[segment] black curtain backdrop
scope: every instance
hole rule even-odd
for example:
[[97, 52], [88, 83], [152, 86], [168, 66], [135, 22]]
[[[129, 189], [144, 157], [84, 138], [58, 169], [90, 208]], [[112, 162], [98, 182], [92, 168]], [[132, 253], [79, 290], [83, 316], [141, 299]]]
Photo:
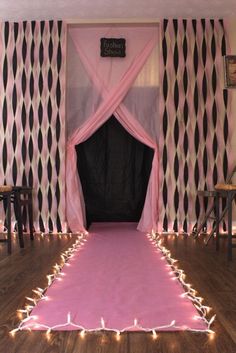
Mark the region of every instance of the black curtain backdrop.
[[105, 124], [101, 127], [86, 141], [76, 146], [77, 158], [77, 166], [82, 186], [86, 208], [86, 214], [88, 225], [95, 221], [132, 221], [138, 221], [141, 215], [145, 199], [151, 168], [153, 156], [153, 150], [135, 139], [124, 129], [113, 115]]

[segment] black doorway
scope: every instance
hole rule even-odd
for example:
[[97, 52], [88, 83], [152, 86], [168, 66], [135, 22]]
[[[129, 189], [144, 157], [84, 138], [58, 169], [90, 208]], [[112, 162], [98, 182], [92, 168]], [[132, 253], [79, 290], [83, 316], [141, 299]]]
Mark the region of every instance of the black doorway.
[[151, 169], [153, 156], [153, 150], [135, 139], [124, 129], [113, 115], [106, 123], [102, 126], [86, 141], [76, 146], [77, 158], [77, 166], [82, 186], [85, 201], [87, 222], [89, 224], [94, 221], [139, 221], [145, 200], [147, 187]]

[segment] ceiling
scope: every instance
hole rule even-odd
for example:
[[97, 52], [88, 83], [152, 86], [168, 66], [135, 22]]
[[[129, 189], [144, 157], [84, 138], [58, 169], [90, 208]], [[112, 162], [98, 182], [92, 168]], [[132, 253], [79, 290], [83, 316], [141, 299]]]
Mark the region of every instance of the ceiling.
[[236, 0], [43, 0], [0, 0], [0, 20], [12, 20], [53, 19], [67, 19], [71, 20], [100, 19], [126, 19], [153, 20], [170, 17], [171, 18], [183, 17], [188, 18], [214, 18], [218, 17], [223, 18], [232, 16], [236, 16]]

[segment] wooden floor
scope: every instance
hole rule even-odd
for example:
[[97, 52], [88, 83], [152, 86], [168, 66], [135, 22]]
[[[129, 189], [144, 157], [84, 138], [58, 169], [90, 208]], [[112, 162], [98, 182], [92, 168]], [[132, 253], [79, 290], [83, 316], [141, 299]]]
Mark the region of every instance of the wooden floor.
[[179, 260], [179, 266], [185, 270], [188, 280], [205, 300], [205, 303], [213, 308], [212, 312], [218, 316], [213, 327], [216, 333], [212, 340], [209, 335], [202, 333], [181, 332], [173, 333], [158, 333], [158, 339], [154, 341], [151, 334], [145, 333], [128, 333], [122, 334], [119, 343], [113, 334], [104, 333], [88, 334], [82, 339], [77, 332], [57, 332], [52, 334], [50, 341], [48, 341], [44, 332], [19, 332], [12, 338], [8, 332], [15, 327], [19, 321], [16, 314], [16, 310], [23, 307], [25, 303], [25, 296], [30, 296], [34, 288], [38, 286], [42, 287], [46, 286], [46, 276], [50, 271], [54, 263], [59, 260], [60, 252], [72, 243], [73, 239], [66, 236], [59, 237], [50, 235], [42, 238], [38, 235], [32, 243], [26, 235], [26, 248], [20, 250], [15, 239], [12, 256], [6, 256], [6, 244], [0, 244], [0, 353], [217, 353], [236, 353], [236, 248], [233, 261], [229, 264], [226, 259], [226, 245], [223, 239], [220, 252], [216, 253], [213, 242], [205, 247], [201, 238], [195, 242], [191, 237], [164, 236], [164, 243], [171, 251], [173, 256]]

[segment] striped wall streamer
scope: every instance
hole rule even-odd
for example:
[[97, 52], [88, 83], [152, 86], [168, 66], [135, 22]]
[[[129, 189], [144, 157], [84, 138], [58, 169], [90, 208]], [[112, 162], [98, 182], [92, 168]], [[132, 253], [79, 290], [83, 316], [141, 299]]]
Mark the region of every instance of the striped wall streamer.
[[197, 190], [211, 190], [218, 181], [222, 182], [227, 178], [228, 172], [232, 167], [231, 162], [232, 157], [229, 152], [231, 136], [231, 122], [229, 118], [229, 103], [228, 91], [224, 89], [223, 57], [226, 53], [227, 40], [223, 20], [204, 20], [166, 19], [161, 22], [161, 92], [160, 115], [161, 119], [160, 154], [160, 210], [159, 229], [166, 231], [190, 231], [197, 221], [207, 209], [209, 203], [207, 199], [203, 200], [197, 195]]
[[[28, 185], [33, 187], [34, 199], [34, 217], [36, 230], [46, 231], [61, 230], [65, 221], [65, 76], [65, 37], [66, 29], [64, 24], [60, 21], [24, 21], [26, 22], [12, 23], [6, 22], [0, 24], [0, 61], [1, 65], [0, 86], [0, 114], [2, 122], [0, 126], [0, 184]], [[4, 216], [1, 209], [1, 220]], [[24, 221], [26, 216], [24, 210]]]

